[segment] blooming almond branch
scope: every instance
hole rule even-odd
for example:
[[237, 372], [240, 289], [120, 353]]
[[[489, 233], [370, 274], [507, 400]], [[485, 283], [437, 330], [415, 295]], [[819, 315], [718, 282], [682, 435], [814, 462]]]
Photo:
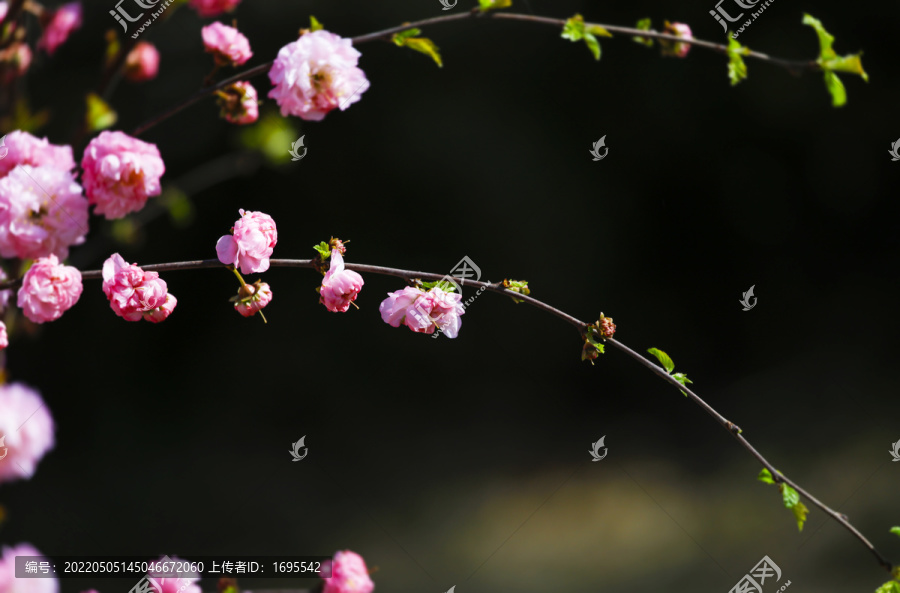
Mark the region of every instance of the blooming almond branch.
[[[587, 350], [603, 351], [603, 344], [607, 343], [630, 357], [679, 390], [716, 420], [766, 469], [768, 481], [790, 487], [845, 528], [871, 552], [882, 567], [890, 572], [894, 566], [850, 522], [847, 516], [832, 509], [775, 468], [743, 435], [743, 430], [723, 416], [687, 386], [688, 380], [680, 373], [673, 375], [669, 366], [674, 367], [667, 355], [657, 350], [653, 353], [665, 366], [659, 366], [613, 337], [616, 327], [611, 318], [602, 315], [597, 322], [587, 323], [527, 294], [521, 284], [505, 280], [497, 283], [458, 279], [461, 285], [509, 296], [518, 302], [525, 302], [557, 317], [575, 327], [579, 332]], [[323, 266], [321, 256], [311, 259], [270, 259], [259, 254], [272, 253], [266, 242], [259, 243], [253, 233], [259, 233], [268, 237], [277, 236], [274, 227], [266, 221], [267, 215], [242, 211], [242, 219], [235, 224], [235, 235], [225, 235], [219, 242], [230, 238], [237, 247], [222, 248], [219, 259], [196, 260], [149, 265], [139, 268], [144, 274], [223, 267], [222, 253], [229, 264], [264, 271], [270, 267], [308, 268], [318, 270]], [[395, 327], [404, 324], [414, 331], [431, 334], [437, 326], [449, 337], [455, 337], [460, 325], [458, 305], [458, 295], [445, 293], [438, 285], [430, 289], [435, 292], [430, 296], [420, 289], [411, 286], [389, 295], [380, 308], [383, 321]], [[324, 280], [320, 293], [322, 302], [332, 311], [346, 311], [350, 302], [355, 299], [363, 283], [359, 273], [386, 275], [403, 279], [414, 285], [427, 281], [442, 281], [446, 275], [364, 264], [345, 263], [337, 246], [330, 254], [332, 268], [336, 270], [327, 284]], [[107, 274], [105, 269], [80, 272], [80, 277], [85, 280], [104, 278], [105, 287]], [[0, 283], [0, 291], [17, 288], [21, 281], [13, 280]], [[242, 247], [236, 236], [246, 234], [248, 242]], [[355, 276], [334, 279], [349, 272]], [[254, 229], [245, 228], [246, 224], [259, 226]]]

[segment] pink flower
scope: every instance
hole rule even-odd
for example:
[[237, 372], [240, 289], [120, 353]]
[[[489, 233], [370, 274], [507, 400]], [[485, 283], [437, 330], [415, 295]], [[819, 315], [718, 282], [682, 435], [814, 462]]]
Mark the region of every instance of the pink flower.
[[[12, 295], [12, 289], [5, 290], [0, 290], [0, 314], [7, 308], [10, 296]], [[6, 272], [0, 267], [0, 283], [6, 282], [8, 279]]]
[[6, 135], [4, 145], [7, 150], [6, 155], [0, 159], [0, 178], [4, 177], [18, 165], [44, 166], [62, 171], [71, 171], [75, 166], [71, 146], [59, 146], [50, 144], [46, 138], [40, 139], [26, 132], [16, 130]]
[[141, 210], [150, 196], [160, 195], [160, 177], [165, 173], [165, 166], [156, 145], [144, 142], [118, 131], [104, 131], [90, 142], [84, 152], [81, 165], [83, 169], [82, 179], [89, 202], [95, 205], [95, 214], [104, 214], [107, 219], [120, 218], [131, 212]]
[[162, 321], [171, 313], [178, 301], [168, 293], [166, 282], [160, 278], [158, 272], [146, 272], [136, 265], [128, 263], [116, 252], [105, 261], [102, 270], [102, 290], [109, 300], [112, 310], [119, 316], [128, 321], [138, 321], [143, 318], [155, 323]]
[[402, 290], [387, 294], [388, 298], [381, 303], [379, 310], [384, 321], [393, 327], [398, 327], [402, 324], [417, 332], [432, 334], [436, 328], [442, 331], [449, 338], [457, 337], [461, 322], [460, 316], [465, 312], [461, 302], [461, 295], [435, 287], [426, 292], [413, 287], [407, 287]]
[[355, 301], [364, 283], [362, 277], [356, 272], [344, 269], [344, 261], [338, 249], [333, 249], [331, 256], [331, 265], [323, 280], [320, 290], [320, 303], [324, 304], [330, 312], [347, 312], [351, 302]]
[[[686, 57], [691, 47], [690, 43], [673, 42], [666, 40], [660, 40], [663, 55], [672, 56], [682, 58]], [[691, 29], [687, 24], [679, 23], [670, 23], [666, 20], [663, 32], [682, 38], [689, 39], [693, 39]]]
[[158, 75], [160, 57], [158, 51], [152, 43], [141, 41], [136, 44], [126, 58], [124, 75], [129, 81], [136, 82], [141, 82], [153, 79]]
[[[34, 474], [37, 465], [44, 455], [54, 447], [54, 421], [39, 392], [21, 383], [0, 384], [0, 457], [0, 482], [9, 481], [23, 478], [28, 479]], [[0, 591], [9, 591], [4, 588], [3, 577], [0, 575]]]
[[258, 273], [265, 272], [269, 267], [269, 259], [277, 242], [277, 232], [274, 220], [268, 215], [261, 212], [240, 210], [241, 218], [236, 221], [232, 230], [232, 234], [223, 236], [217, 242], [216, 249], [219, 261], [226, 265], [232, 265], [239, 269], [244, 274]]
[[245, 317], [250, 317], [264, 308], [272, 301], [273, 294], [269, 285], [258, 280], [255, 284], [246, 284], [239, 289], [237, 300], [234, 307], [238, 313]]
[[8, 339], [7, 328], [4, 322], [0, 321], [0, 349], [4, 349], [8, 347], [9, 344]]
[[374, 584], [369, 576], [365, 562], [359, 554], [347, 550], [336, 552], [333, 561], [327, 561], [322, 564], [331, 565], [332, 578], [324, 578], [324, 587], [321, 593], [371, 593], [374, 589]]
[[81, 192], [81, 187], [74, 181], [72, 173], [44, 166], [22, 165], [0, 180], [0, 254], [4, 257], [17, 257], [21, 259], [31, 259], [56, 254], [63, 258], [68, 257], [69, 246], [83, 243], [88, 229], [88, 204]]
[[0, 24], [4, 20], [8, 12], [8, 3], [4, 1], [0, 1]]
[[[29, 544], [20, 544], [12, 548], [4, 546], [2, 550], [2, 557], [0, 557], [0, 592], [5, 593], [59, 593], [59, 582], [55, 577], [49, 578], [15, 578], [15, 556], [34, 556], [46, 560], [41, 553]], [[3, 462], [0, 462], [1, 467]]]
[[248, 39], [235, 28], [223, 24], [218, 21], [202, 28], [201, 33], [206, 53], [212, 53], [217, 65], [222, 66], [228, 65], [235, 66], [242, 65], [253, 56]]
[[[201, 588], [196, 583], [201, 579], [199, 574], [177, 578], [167, 577], [160, 578], [158, 575], [164, 575], [168, 572], [157, 572], [149, 571], [148, 576], [154, 579], [158, 584], [160, 589], [159, 593], [202, 593]], [[175, 557], [163, 557], [153, 561], [156, 562], [165, 562], [188, 563], [188, 561]]]
[[232, 123], [241, 125], [254, 123], [258, 118], [258, 97], [256, 89], [248, 82], [242, 82], [235, 83], [216, 93], [218, 97], [218, 103], [220, 107], [220, 116]]
[[64, 43], [72, 32], [81, 27], [82, 21], [82, 8], [80, 2], [76, 1], [62, 6], [51, 14], [49, 21], [44, 26], [44, 31], [37, 45], [39, 49], [44, 49], [49, 55], [53, 54], [60, 45]]
[[229, 12], [235, 9], [241, 0], [189, 0], [189, 6], [196, 10], [200, 17], [214, 17], [219, 15], [224, 12]]
[[17, 303], [27, 318], [36, 323], [42, 323], [56, 320], [77, 302], [83, 290], [81, 273], [76, 268], [60, 264], [55, 254], [36, 260], [24, 276], [22, 285], [19, 289]]
[[32, 59], [32, 53], [29, 47], [26, 43], [14, 42], [4, 49], [0, 49], [0, 72], [2, 72], [2, 82], [7, 85], [11, 84], [18, 78], [24, 75], [29, 67]]
[[319, 30], [302, 35], [297, 41], [289, 43], [280, 50], [269, 73], [269, 77], [275, 88], [270, 91], [268, 96], [276, 100], [283, 116], [291, 114], [306, 120], [317, 121], [322, 120], [328, 112], [336, 108], [343, 110], [360, 99], [360, 94], [369, 88], [369, 83], [363, 71], [356, 66], [361, 54], [352, 47], [352, 41], [325, 30]]

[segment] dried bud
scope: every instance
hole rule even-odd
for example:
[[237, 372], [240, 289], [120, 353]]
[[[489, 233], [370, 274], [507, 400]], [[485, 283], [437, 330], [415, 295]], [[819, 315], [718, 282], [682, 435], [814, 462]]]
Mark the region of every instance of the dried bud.
[[332, 249], [337, 249], [342, 256], [346, 253], [346, 248], [344, 244], [345, 242], [337, 238], [332, 237], [330, 240], [329, 245]]

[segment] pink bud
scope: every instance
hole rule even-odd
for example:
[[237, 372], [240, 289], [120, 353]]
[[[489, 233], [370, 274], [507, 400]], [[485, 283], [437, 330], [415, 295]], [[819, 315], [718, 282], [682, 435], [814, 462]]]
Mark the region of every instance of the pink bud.
[[206, 53], [212, 53], [217, 65], [222, 66], [228, 65], [238, 66], [247, 62], [253, 54], [248, 39], [235, 28], [223, 24], [219, 22], [215, 22], [201, 29], [201, 34]]
[[[668, 40], [660, 40], [660, 45], [662, 49], [662, 54], [666, 56], [672, 56], [682, 58], [686, 57], [691, 47], [690, 43], [673, 42]], [[663, 32], [682, 38], [689, 39], [693, 39], [691, 29], [687, 24], [679, 23], [670, 23], [666, 20]]]
[[81, 273], [76, 268], [60, 264], [55, 254], [36, 260], [26, 273], [18, 293], [17, 303], [27, 318], [35, 323], [42, 323], [56, 320], [77, 302], [83, 290]]
[[267, 283], [258, 281], [253, 285], [244, 285], [238, 292], [240, 297], [242, 292], [247, 293], [243, 296], [235, 303], [234, 307], [236, 311], [245, 317], [250, 317], [264, 308], [271, 302], [273, 295], [271, 289]]
[[130, 51], [126, 59], [124, 74], [127, 79], [133, 82], [141, 82], [153, 79], [158, 75], [160, 57], [158, 51], [152, 43], [141, 41], [136, 44], [134, 48]]
[[242, 125], [254, 123], [258, 118], [259, 101], [256, 89], [248, 82], [242, 81], [233, 84], [217, 92], [217, 100], [220, 107], [220, 116], [232, 123]]
[[80, 28], [82, 23], [82, 8], [80, 2], [76, 1], [62, 6], [51, 14], [44, 28], [43, 34], [38, 42], [37, 47], [44, 50], [51, 56], [58, 47], [64, 43], [72, 32]]
[[333, 561], [326, 561], [331, 567], [332, 578], [325, 578], [322, 593], [371, 593], [375, 587], [370, 577], [364, 560], [358, 553], [347, 550], [335, 552]]

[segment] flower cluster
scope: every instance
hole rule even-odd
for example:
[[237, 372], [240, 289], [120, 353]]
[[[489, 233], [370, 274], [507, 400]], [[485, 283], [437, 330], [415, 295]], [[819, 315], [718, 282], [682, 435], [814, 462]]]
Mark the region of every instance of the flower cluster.
[[248, 39], [236, 29], [219, 22], [215, 22], [201, 29], [201, 34], [206, 53], [212, 53], [217, 66], [238, 66], [247, 62], [253, 55]]
[[324, 278], [320, 288], [320, 301], [330, 312], [346, 312], [353, 301], [355, 301], [364, 283], [363, 279], [358, 273], [344, 268], [344, 262], [339, 248], [334, 248], [331, 254], [331, 262], [330, 267]]
[[108, 219], [120, 218], [129, 213], [142, 209], [148, 198], [161, 194], [160, 177], [165, 173], [165, 166], [157, 147], [117, 131], [104, 131], [90, 142], [85, 150], [81, 164], [83, 171], [82, 179], [89, 202], [95, 205], [94, 213], [104, 215]]
[[[28, 479], [34, 474], [37, 465], [44, 455], [54, 447], [54, 421], [42, 398], [36, 390], [20, 383], [0, 384], [0, 457], [0, 482], [22, 479]], [[3, 584], [3, 577], [0, 575], [0, 591], [5, 591]]]
[[343, 110], [360, 99], [360, 95], [369, 88], [369, 83], [363, 71], [356, 66], [361, 54], [352, 47], [352, 41], [325, 30], [317, 30], [303, 35], [297, 40], [281, 48], [269, 72], [269, 77], [274, 87], [267, 96], [276, 100], [283, 116], [290, 114], [306, 120], [317, 121], [322, 120], [328, 112], [336, 108]]
[[240, 209], [240, 217], [235, 223], [231, 230], [231, 234], [220, 237], [216, 245], [216, 249], [219, 261], [226, 265], [232, 265], [244, 274], [259, 273], [265, 272], [269, 267], [269, 258], [272, 254], [277, 241], [277, 232], [275, 223], [271, 216], [265, 213]]
[[332, 577], [323, 579], [324, 585], [321, 593], [371, 593], [375, 587], [370, 577], [364, 559], [358, 554], [348, 550], [336, 552], [332, 560], [323, 562], [323, 568], [330, 566]]
[[405, 325], [414, 332], [431, 334], [437, 329], [450, 338], [457, 337], [461, 324], [461, 316], [466, 312], [461, 302], [461, 295], [453, 292], [447, 292], [436, 286], [427, 291], [414, 287], [408, 287], [388, 294], [388, 298], [383, 301], [379, 308], [383, 321], [394, 327]]
[[102, 290], [109, 300], [112, 310], [119, 316], [128, 321], [138, 321], [142, 319], [155, 323], [165, 320], [172, 312], [177, 304], [177, 299], [168, 293], [167, 284], [156, 272], [146, 272], [136, 265], [128, 263], [116, 252], [105, 261], [102, 270]]
[[83, 290], [81, 272], [75, 268], [61, 264], [55, 254], [36, 260], [23, 277], [22, 285], [18, 292], [17, 304], [27, 318], [35, 323], [42, 323], [56, 320], [77, 302]]

